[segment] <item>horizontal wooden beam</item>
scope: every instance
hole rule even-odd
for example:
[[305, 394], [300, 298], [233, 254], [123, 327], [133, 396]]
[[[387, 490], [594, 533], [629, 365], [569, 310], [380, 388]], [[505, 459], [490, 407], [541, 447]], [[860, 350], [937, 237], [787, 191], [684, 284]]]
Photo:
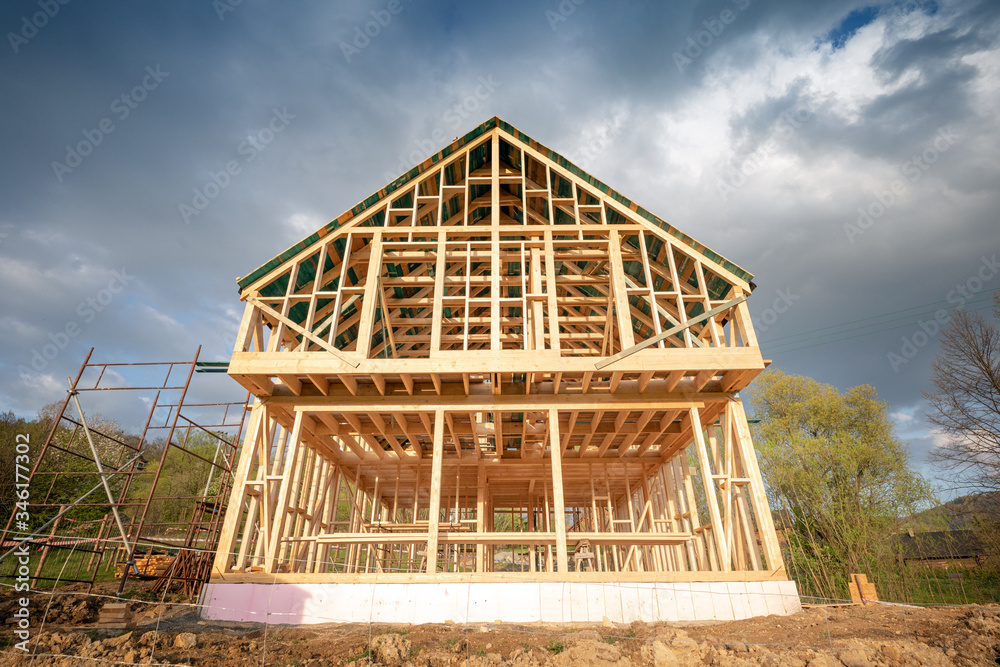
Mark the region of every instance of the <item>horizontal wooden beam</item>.
[[[322, 374], [412, 374], [511, 373], [595, 372], [594, 360], [585, 356], [560, 356], [557, 350], [477, 350], [473, 353], [460, 351], [439, 351], [429, 358], [402, 358], [342, 359], [320, 352], [234, 352], [229, 364], [229, 375]], [[695, 349], [679, 348], [642, 350], [617, 361], [615, 372], [657, 372], [714, 370], [719, 371], [765, 369], [759, 348], [743, 347], [733, 348], [707, 347]]]

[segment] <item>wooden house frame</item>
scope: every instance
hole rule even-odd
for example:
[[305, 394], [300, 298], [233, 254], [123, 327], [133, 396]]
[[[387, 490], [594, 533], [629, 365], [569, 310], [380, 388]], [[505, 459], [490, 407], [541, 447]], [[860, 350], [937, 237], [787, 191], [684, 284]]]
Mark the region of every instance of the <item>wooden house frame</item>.
[[[372, 601], [388, 586], [449, 583], [523, 585], [551, 583], [662, 586], [705, 584], [717, 593], [738, 582], [742, 594], [767, 596], [766, 583], [781, 584], [774, 595], [742, 614], [785, 612], [798, 604], [786, 575], [739, 393], [764, 367], [747, 307], [753, 277], [495, 116], [239, 282], [246, 306], [228, 373], [257, 396], [238, 463], [206, 602], [210, 617], [252, 620], [245, 585], [343, 585], [375, 584]], [[437, 611], [383, 613], [383, 620], [434, 619]], [[560, 620], [539, 608], [526, 619]], [[316, 621], [299, 610], [287, 622]], [[651, 616], [622, 610], [621, 620]], [[320, 621], [349, 619], [327, 613]]]

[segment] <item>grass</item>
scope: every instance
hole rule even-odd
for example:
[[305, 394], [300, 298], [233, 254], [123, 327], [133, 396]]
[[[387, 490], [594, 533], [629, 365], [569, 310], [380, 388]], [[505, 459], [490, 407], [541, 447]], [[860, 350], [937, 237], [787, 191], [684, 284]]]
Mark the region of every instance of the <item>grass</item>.
[[566, 649], [565, 643], [554, 640], [551, 640], [545, 649], [556, 655], [560, 654], [562, 652]]
[[372, 654], [370, 648], [365, 648], [359, 655], [351, 657], [346, 658], [345, 663], [352, 663], [363, 659], [370, 658]]

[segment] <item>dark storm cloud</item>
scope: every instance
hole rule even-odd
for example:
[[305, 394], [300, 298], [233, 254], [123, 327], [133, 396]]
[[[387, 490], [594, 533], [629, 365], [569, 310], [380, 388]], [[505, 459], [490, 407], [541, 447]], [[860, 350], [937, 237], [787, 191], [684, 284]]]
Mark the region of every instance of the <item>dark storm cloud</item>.
[[[758, 290], [750, 302], [756, 319], [789, 289], [795, 300], [759, 337], [766, 340], [940, 299], [975, 271], [984, 252], [997, 246], [997, 81], [988, 59], [997, 52], [997, 3], [883, 4], [873, 19], [866, 3], [721, 0], [685, 4], [583, 0], [517, 1], [498, 7], [473, 3], [372, 0], [334, 7], [318, 2], [268, 3], [246, 0], [222, 12], [212, 2], [66, 4], [15, 51], [8, 36], [0, 48], [0, 88], [5, 96], [0, 148], [0, 330], [3, 343], [0, 407], [26, 415], [63, 396], [62, 384], [92, 344], [102, 360], [186, 358], [202, 343], [204, 358], [227, 359], [242, 310], [234, 282], [383, 185], [389, 179], [494, 114], [582, 164], [600, 178], [757, 275]], [[919, 459], [932, 442], [920, 413], [933, 342], [895, 372], [885, 360], [912, 331], [903, 329], [804, 348], [764, 346], [780, 367], [843, 387], [870, 381], [897, 412], [907, 412]], [[929, 149], [942, 126], [953, 126], [959, 139], [852, 245], [843, 229], [901, 174], [905, 162]], [[0, 30], [18, 35], [39, 4], [21, 0], [0, 7]], [[80, 330], [25, 381], [17, 371], [73, 324]], [[720, 198], [716, 181], [731, 177], [751, 158], [760, 163], [730, 197]], [[128, 278], [120, 291], [109, 292], [117, 270]], [[226, 389], [220, 384], [208, 391], [221, 400]], [[789, 112], [801, 121], [787, 132]]]

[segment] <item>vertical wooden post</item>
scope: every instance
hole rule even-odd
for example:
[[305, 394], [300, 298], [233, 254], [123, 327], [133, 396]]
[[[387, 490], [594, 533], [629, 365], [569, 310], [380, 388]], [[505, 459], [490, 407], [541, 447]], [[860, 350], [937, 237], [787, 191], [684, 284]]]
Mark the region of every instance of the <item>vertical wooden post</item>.
[[[631, 314], [628, 301], [627, 288], [624, 272], [619, 235], [617, 231], [610, 231], [609, 236], [609, 265], [611, 273], [614, 304], [622, 349], [626, 349], [635, 345]], [[655, 319], [657, 313], [651, 313]]]
[[[262, 402], [255, 400], [251, 410], [250, 420], [240, 453], [239, 462], [235, 471], [228, 503], [229, 510], [224, 517], [213, 567], [215, 572], [220, 573], [228, 572], [233, 562], [233, 554], [237, 537], [236, 530], [241, 514], [236, 508], [241, 507], [246, 488], [246, 483], [250, 468], [253, 462], [261, 429], [266, 429], [267, 425], [264, 418], [265, 408]], [[251, 539], [250, 535], [244, 534], [241, 552], [245, 551], [245, 544]]]
[[375, 231], [372, 238], [365, 289], [360, 311], [358, 328], [357, 346], [358, 354], [364, 358], [368, 356], [371, 346], [375, 311], [380, 299], [380, 278], [382, 259], [382, 231]]
[[767, 569], [773, 571], [785, 569], [776, 533], [763, 485], [762, 478], [753, 446], [745, 413], [741, 399], [736, 398], [730, 402], [730, 411], [737, 434], [737, 442], [746, 475], [750, 480], [749, 486], [760, 539], [764, 548]]
[[288, 513], [289, 497], [293, 482], [292, 478], [301, 448], [300, 442], [304, 412], [298, 409], [295, 414], [292, 431], [289, 437], [284, 468], [282, 475], [282, 482], [275, 507], [270, 534], [268, 538], [265, 560], [266, 572], [276, 572], [278, 551]]
[[726, 572], [731, 570], [731, 559], [727, 545], [725, 532], [718, 503], [717, 486], [713, 477], [712, 469], [702, 431], [698, 407], [690, 407], [692, 429], [694, 437], [694, 444], [699, 464], [700, 474], [709, 511], [712, 530], [712, 540], [716, 547], [720, 570]]
[[557, 408], [549, 408], [549, 440], [552, 472], [554, 513], [556, 538], [556, 552], [558, 571], [562, 573], [568, 573], [568, 553], [566, 539], [566, 529], [562, 466], [562, 455], [559, 435], [558, 412]]
[[[477, 501], [476, 524], [477, 533], [481, 533], [485, 531], [486, 519], [486, 502], [487, 492], [486, 488], [487, 482], [487, 478], [485, 465], [482, 461], [478, 464], [477, 481]], [[477, 543], [476, 548], [476, 572], [481, 573], [485, 571], [485, 545], [481, 543]]]
[[[532, 491], [532, 483], [529, 483], [529, 492], [527, 500], [527, 513], [526, 517], [527, 523], [527, 532], [535, 532], [535, 525], [534, 516], [535, 512], [534, 503], [534, 495]], [[535, 572], [536, 568], [536, 561], [537, 545], [531, 544], [528, 549], [530, 555], [529, 568], [529, 572]]]
[[437, 252], [434, 281], [435, 279], [430, 350], [429, 355], [433, 356], [440, 350], [441, 344], [443, 308], [444, 282], [446, 267], [447, 247], [446, 243], [447, 233], [442, 230], [438, 233]]
[[426, 560], [426, 572], [430, 574], [436, 572], [437, 563], [438, 537], [441, 493], [445, 418], [444, 409], [435, 409], [433, 444], [433, 451], [428, 529], [428, 536]]
[[499, 133], [495, 129], [491, 141], [491, 286], [490, 290], [491, 308], [490, 349], [497, 351], [501, 349], [501, 308], [500, 304], [501, 290], [501, 274], [502, 262], [500, 256], [500, 180]]

